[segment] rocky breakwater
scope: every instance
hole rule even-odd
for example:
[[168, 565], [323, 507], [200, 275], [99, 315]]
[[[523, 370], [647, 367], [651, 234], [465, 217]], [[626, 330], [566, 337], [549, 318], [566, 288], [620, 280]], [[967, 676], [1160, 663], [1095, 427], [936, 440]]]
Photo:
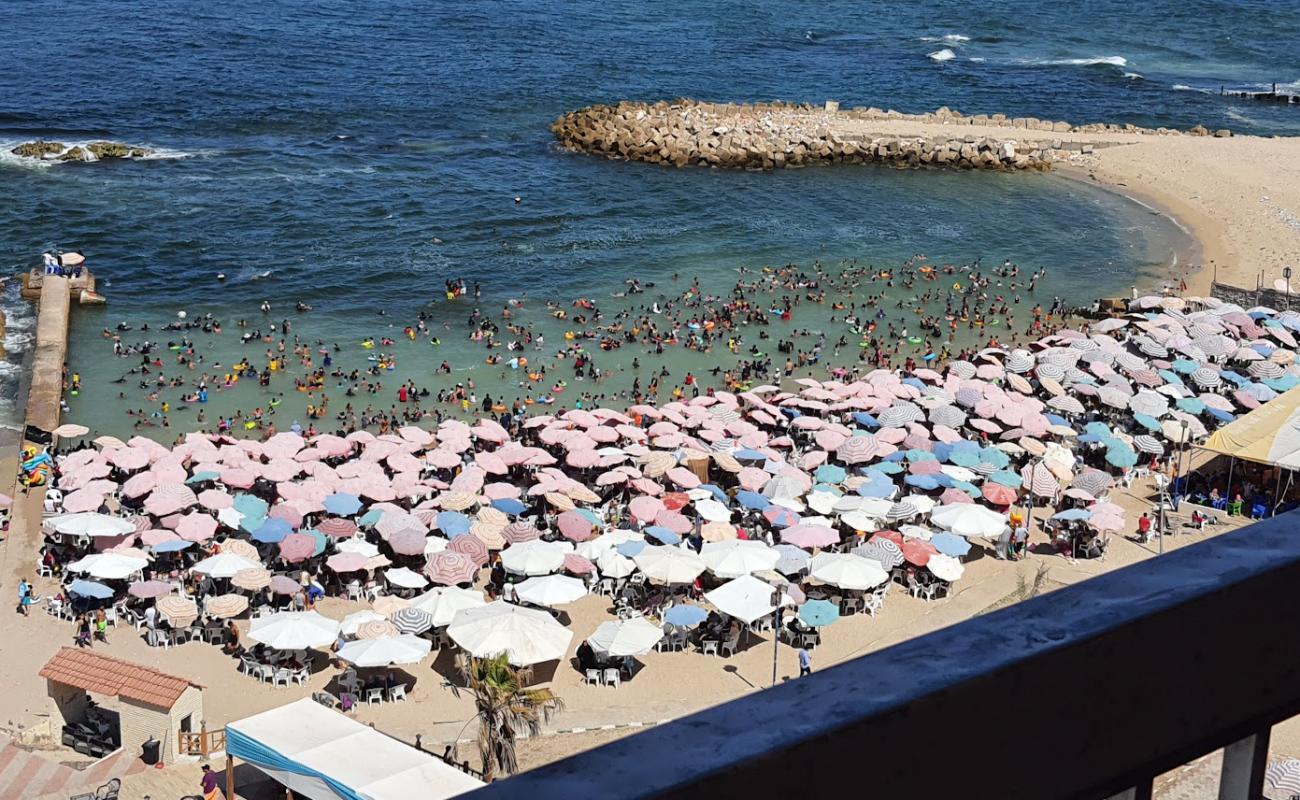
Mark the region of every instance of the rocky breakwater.
[[969, 134], [906, 136], [875, 134], [861, 130], [860, 125], [842, 123], [856, 119], [854, 111], [789, 104], [733, 105], [680, 101], [649, 104], [631, 102], [592, 106], [564, 115], [550, 127], [559, 142], [568, 149], [612, 158], [663, 164], [763, 170], [837, 163], [873, 163], [904, 167], [939, 166], [971, 169], [1048, 170], [1053, 158], [1050, 145], [1010, 137], [1000, 138]]
[[154, 154], [153, 150], [146, 147], [134, 146], [112, 141], [96, 141], [79, 144], [69, 144], [53, 141], [38, 140], [23, 143], [11, 149], [11, 153], [20, 157], [44, 161], [67, 162], [90, 162], [106, 160], [143, 158]]

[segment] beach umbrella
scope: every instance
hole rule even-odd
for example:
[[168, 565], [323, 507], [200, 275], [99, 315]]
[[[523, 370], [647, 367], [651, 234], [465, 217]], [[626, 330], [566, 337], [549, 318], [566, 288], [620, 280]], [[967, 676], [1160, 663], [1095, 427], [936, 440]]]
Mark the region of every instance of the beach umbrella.
[[852, 554], [870, 560], [878, 562], [886, 571], [894, 569], [902, 564], [904, 560], [900, 546], [889, 538], [874, 538], [853, 549]]
[[675, 532], [665, 527], [653, 525], [647, 527], [644, 531], [645, 537], [654, 539], [662, 544], [671, 545], [677, 544], [681, 541], [681, 537]]
[[248, 494], [238, 494], [234, 496], [232, 507], [246, 519], [253, 518], [265, 518], [269, 509], [267, 502], [259, 497]]
[[547, 576], [531, 577], [513, 586], [516, 594], [521, 601], [534, 605], [550, 607], [567, 604], [576, 601], [587, 594], [586, 586], [580, 579], [561, 575], [545, 575]]
[[340, 625], [338, 621], [325, 617], [314, 611], [293, 612], [286, 611], [254, 619], [251, 624], [247, 635], [251, 639], [273, 649], [294, 650], [328, 646], [338, 639]]
[[663, 584], [691, 584], [707, 566], [701, 557], [692, 551], [668, 546], [645, 547], [633, 559], [640, 570], [652, 581]]
[[472, 521], [469, 516], [458, 511], [442, 511], [437, 515], [436, 522], [437, 529], [452, 539], [468, 534], [472, 526]]
[[601, 624], [586, 641], [597, 652], [613, 658], [637, 656], [647, 653], [663, 638], [665, 632], [644, 617], [636, 617], [626, 620], [610, 620]]
[[1084, 509], [1074, 508], [1058, 512], [1052, 516], [1052, 520], [1069, 521], [1076, 521], [1087, 520], [1093, 515], [1091, 511]]
[[420, 634], [434, 627], [434, 616], [425, 610], [408, 607], [397, 610], [389, 615], [389, 620], [399, 632], [407, 634]]
[[1133, 437], [1133, 443], [1135, 448], [1142, 452], [1159, 456], [1164, 454], [1164, 447], [1158, 440], [1151, 436], [1143, 434], [1139, 435]]
[[904, 558], [908, 563], [918, 566], [925, 566], [931, 557], [939, 554], [937, 549], [929, 542], [911, 539], [904, 541], [901, 547]]
[[564, 571], [577, 575], [585, 575], [590, 574], [596, 571], [596, 566], [593, 561], [576, 553], [569, 553], [564, 556], [563, 567]]
[[81, 512], [52, 517], [44, 521], [43, 525], [61, 534], [71, 536], [108, 537], [119, 537], [135, 531], [135, 525], [131, 522], [121, 518], [93, 512]]
[[474, 657], [481, 658], [504, 654], [512, 665], [525, 666], [563, 658], [572, 639], [573, 633], [560, 624], [547, 612], [497, 601], [485, 606], [460, 610], [447, 629], [447, 634], [457, 645]]
[[530, 521], [518, 520], [507, 525], [502, 531], [503, 538], [510, 544], [517, 544], [522, 542], [531, 541], [539, 538], [540, 532]]
[[771, 585], [750, 575], [745, 575], [728, 582], [704, 595], [705, 599], [721, 612], [747, 624], [751, 623], [774, 612], [776, 608], [774, 601], [781, 592]]
[[959, 503], [950, 505], [937, 506], [931, 511], [930, 520], [933, 524], [961, 536], [987, 538], [997, 538], [1007, 526], [1007, 519], [1004, 515], [978, 504]]
[[378, 667], [417, 663], [431, 652], [432, 644], [430, 640], [408, 634], [360, 639], [346, 643], [334, 654], [339, 658], [360, 667]]
[[680, 603], [668, 609], [663, 618], [666, 623], [678, 627], [694, 627], [707, 619], [708, 613], [704, 608], [688, 604]]
[[721, 578], [732, 578], [776, 568], [782, 556], [779, 552], [759, 540], [734, 540], [705, 543], [699, 555], [710, 571]]
[[778, 555], [778, 559], [773, 569], [782, 574], [789, 575], [801, 572], [808, 567], [811, 557], [807, 551], [793, 545], [781, 544], [772, 548]]
[[781, 533], [781, 542], [811, 549], [831, 546], [839, 542], [840, 536], [834, 529], [826, 525], [800, 524], [784, 529]]
[[742, 490], [736, 493], [736, 499], [742, 508], [749, 510], [762, 510], [766, 509], [770, 506], [771, 502], [768, 498], [761, 494], [753, 491]]
[[559, 531], [566, 539], [573, 541], [585, 541], [591, 538], [594, 532], [594, 527], [590, 519], [576, 511], [564, 511], [557, 517], [556, 524]]
[[199, 610], [193, 598], [182, 595], [169, 595], [158, 599], [155, 603], [155, 608], [159, 615], [175, 629], [186, 628], [198, 618]]
[[366, 555], [356, 552], [341, 551], [330, 556], [326, 561], [326, 565], [336, 573], [343, 573], [359, 571], [366, 569], [369, 559]]
[[224, 551], [200, 561], [191, 567], [192, 572], [208, 575], [215, 578], [231, 578], [241, 570], [259, 568], [263, 566], [258, 562], [229, 551]]
[[305, 533], [292, 533], [279, 542], [279, 554], [283, 561], [291, 564], [301, 562], [315, 555], [317, 551], [317, 540], [312, 536]]
[[491, 506], [504, 513], [511, 516], [516, 516], [525, 513], [527, 506], [520, 500], [513, 498], [500, 498], [492, 501]]
[[355, 494], [341, 493], [335, 493], [324, 498], [323, 507], [328, 513], [344, 516], [350, 516], [355, 514], [363, 507], [360, 500]]
[[694, 505], [697, 515], [704, 520], [712, 522], [728, 522], [731, 518], [731, 511], [724, 505], [718, 501], [713, 499], [695, 501]]
[[249, 605], [249, 600], [246, 596], [238, 594], [226, 594], [222, 595], [209, 596], [204, 603], [204, 613], [210, 617], [222, 619], [235, 617], [247, 610]]
[[1009, 505], [1015, 502], [1018, 493], [1013, 489], [1002, 484], [994, 482], [986, 482], [982, 488], [982, 494], [984, 498], [996, 505]]
[[858, 555], [842, 553], [822, 553], [813, 557], [810, 564], [810, 577], [825, 583], [847, 590], [863, 590], [872, 588], [886, 582], [890, 578], [881, 563]]
[[466, 589], [453, 586], [432, 589], [414, 599], [409, 607], [429, 613], [433, 618], [435, 627], [443, 627], [450, 624], [457, 612], [463, 609], [480, 607], [487, 604], [482, 591]]
[[389, 584], [400, 588], [413, 589], [422, 589], [428, 586], [429, 582], [424, 576], [406, 567], [398, 567], [386, 571], [383, 576]]
[[114, 590], [101, 583], [80, 579], [72, 581], [66, 589], [70, 595], [95, 599], [107, 599], [113, 597]]
[[126, 578], [138, 572], [148, 565], [148, 560], [110, 551], [89, 555], [68, 564], [66, 569], [70, 572], [87, 574], [96, 578], [109, 580]]
[[252, 540], [264, 543], [277, 543], [283, 541], [292, 530], [288, 522], [282, 519], [266, 518], [252, 533]]
[[885, 519], [889, 521], [899, 521], [913, 518], [921, 513], [921, 509], [917, 506], [916, 501], [912, 498], [904, 498], [897, 502], [893, 503], [885, 514]]
[[955, 557], [941, 553], [931, 555], [925, 565], [927, 569], [939, 579], [950, 582], [960, 579], [964, 572], [964, 566]]
[[1106, 450], [1105, 460], [1113, 466], [1122, 468], [1135, 466], [1137, 462], [1137, 456], [1135, 452], [1131, 447], [1117, 440]]
[[[1190, 375], [1191, 380], [1203, 389], [1211, 389], [1216, 388], [1222, 385], [1222, 379], [1219, 373], [1207, 367], [1200, 367]], [[1256, 362], [1259, 363], [1269, 363], [1267, 362]]]
[[951, 533], [941, 532], [933, 536], [930, 541], [940, 553], [960, 558], [969, 553], [971, 546], [965, 538]]
[[512, 573], [533, 576], [550, 574], [562, 569], [564, 556], [573, 551], [571, 544], [559, 542], [547, 542], [540, 539], [513, 544], [501, 552], [500, 556], [505, 569]]
[[238, 571], [230, 578], [232, 586], [250, 591], [257, 591], [270, 586], [272, 581], [272, 575], [268, 570], [258, 567]]
[[474, 558], [467, 554], [449, 549], [429, 556], [424, 571], [426, 576], [434, 583], [446, 585], [452, 585], [464, 583], [471, 583], [477, 575], [480, 565]]
[[839, 620], [840, 614], [838, 606], [827, 600], [809, 600], [800, 607], [798, 614], [801, 621], [811, 627], [824, 627], [830, 625]]
[[354, 522], [340, 518], [329, 518], [319, 522], [315, 527], [316, 530], [328, 537], [334, 539], [341, 539], [355, 535], [358, 529]]
[[179, 589], [178, 585], [154, 579], [146, 581], [138, 581], [131, 583], [128, 589], [128, 595], [143, 599], [154, 599], [167, 596]]
[[1282, 797], [1292, 797], [1300, 794], [1300, 760], [1289, 759], [1284, 761], [1274, 761], [1269, 763], [1265, 771], [1264, 782], [1272, 791], [1273, 796]]
[[306, 590], [298, 581], [286, 575], [275, 575], [271, 577], [268, 587], [273, 594], [284, 596], [292, 596]]

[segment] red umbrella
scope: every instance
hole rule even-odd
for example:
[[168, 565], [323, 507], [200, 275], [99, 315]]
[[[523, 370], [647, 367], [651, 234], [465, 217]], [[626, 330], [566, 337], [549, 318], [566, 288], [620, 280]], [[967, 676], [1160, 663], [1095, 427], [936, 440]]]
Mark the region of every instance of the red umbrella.
[[558, 529], [563, 536], [571, 541], [580, 542], [590, 539], [593, 534], [593, 526], [590, 520], [575, 511], [565, 511], [558, 516], [557, 523]]
[[478, 566], [486, 565], [490, 557], [487, 544], [477, 536], [471, 535], [462, 535], [453, 540], [446, 551], [461, 553], [467, 556]]
[[292, 533], [285, 537], [279, 544], [280, 557], [288, 563], [295, 563], [300, 562], [312, 556], [315, 552], [316, 540], [313, 536], [301, 533]]
[[329, 518], [318, 523], [315, 527], [317, 531], [331, 538], [344, 538], [353, 536], [358, 530], [357, 526], [354, 522], [340, 518]]
[[[452, 585], [471, 582], [477, 574], [478, 567], [472, 558], [463, 553], [449, 549], [431, 556], [428, 560], [424, 572], [434, 583], [445, 585]], [[460, 538], [477, 538], [461, 536]]]
[[886, 539], [901, 547], [904, 541], [904, 538], [901, 533], [891, 530], [882, 530], [873, 534], [871, 540], [882, 539]]
[[936, 555], [939, 551], [929, 542], [918, 540], [905, 540], [901, 546], [904, 557], [907, 562], [917, 566], [925, 566], [932, 555]]
[[678, 492], [671, 492], [663, 495], [661, 499], [664, 507], [671, 511], [677, 511], [685, 507], [690, 501], [689, 496], [684, 493]]
[[588, 559], [575, 553], [569, 553], [564, 556], [563, 569], [577, 575], [583, 575], [588, 574], [594, 571], [595, 565]]
[[983, 496], [995, 505], [1009, 505], [1015, 502], [1017, 495], [1016, 491], [1001, 484], [993, 482], [989, 482], [984, 484], [982, 491]]

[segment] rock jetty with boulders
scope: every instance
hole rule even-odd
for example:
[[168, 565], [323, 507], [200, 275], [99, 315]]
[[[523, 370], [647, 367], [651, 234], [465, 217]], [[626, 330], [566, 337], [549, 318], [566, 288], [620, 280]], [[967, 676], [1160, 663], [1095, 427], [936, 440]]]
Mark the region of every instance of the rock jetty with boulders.
[[[663, 164], [760, 170], [840, 163], [877, 163], [904, 168], [934, 166], [966, 169], [1047, 170], [1056, 159], [1092, 150], [1092, 144], [1054, 139], [1052, 133], [1102, 133], [1182, 135], [1178, 130], [1097, 123], [1085, 125], [1000, 114], [967, 116], [945, 107], [927, 114], [909, 114], [872, 108], [843, 109], [833, 100], [822, 106], [788, 103], [724, 104], [682, 100], [651, 103], [625, 101], [611, 105], [594, 105], [561, 116], [550, 129], [566, 149], [618, 159]], [[869, 133], [860, 120], [902, 120], [946, 125], [953, 133], [906, 136]], [[959, 132], [961, 125], [1024, 129], [1025, 135], [998, 137]], [[1226, 130], [1213, 135], [1231, 135]]]
[[37, 140], [23, 143], [11, 149], [11, 153], [21, 157], [47, 161], [70, 162], [91, 162], [105, 160], [144, 158], [155, 153], [150, 148], [111, 141], [95, 141], [87, 143], [70, 145], [54, 141]]

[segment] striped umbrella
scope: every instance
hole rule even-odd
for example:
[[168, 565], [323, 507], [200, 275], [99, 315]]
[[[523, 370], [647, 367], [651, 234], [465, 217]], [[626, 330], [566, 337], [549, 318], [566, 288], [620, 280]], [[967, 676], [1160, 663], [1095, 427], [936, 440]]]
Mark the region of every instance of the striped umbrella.
[[190, 597], [177, 595], [170, 595], [158, 599], [155, 603], [155, 607], [161, 617], [171, 624], [173, 628], [181, 628], [186, 627], [198, 618], [198, 608], [194, 600]]
[[1027, 464], [1020, 472], [1025, 484], [1032, 493], [1040, 497], [1053, 497], [1060, 489], [1058, 481], [1050, 469], [1043, 464]]
[[1273, 379], [1278, 378], [1285, 374], [1285, 369], [1279, 364], [1273, 361], [1254, 361], [1248, 366], [1247, 371], [1252, 377], [1263, 379]]
[[[1209, 389], [1216, 388], [1222, 385], [1222, 379], [1216, 371], [1207, 367], [1201, 367], [1194, 371], [1190, 376], [1191, 380], [1204, 389]], [[1255, 362], [1258, 363], [1266, 363], [1264, 362]]]
[[390, 621], [381, 619], [372, 619], [358, 625], [356, 629], [355, 638], [367, 640], [390, 637], [399, 635], [399, 631]]
[[470, 535], [457, 537], [448, 547], [447, 551], [461, 553], [469, 557], [479, 566], [486, 565], [489, 559], [489, 552], [486, 543], [478, 537]]
[[434, 625], [434, 615], [420, 609], [408, 607], [399, 610], [389, 616], [389, 620], [399, 633], [421, 634], [431, 629]]
[[1158, 440], [1151, 436], [1146, 434], [1141, 434], [1133, 437], [1133, 443], [1136, 449], [1142, 452], [1159, 456], [1164, 454], [1164, 447]]
[[1169, 401], [1163, 394], [1143, 390], [1129, 400], [1128, 404], [1131, 411], [1159, 418], [1169, 410]]
[[1009, 505], [1016, 501], [1017, 493], [1015, 490], [1001, 484], [992, 482], [988, 482], [982, 488], [982, 493], [985, 498], [996, 505]]
[[452, 585], [471, 582], [478, 573], [478, 564], [466, 554], [448, 549], [429, 557], [424, 572], [435, 584]]
[[934, 424], [943, 425], [953, 428], [958, 428], [966, 422], [967, 416], [965, 412], [955, 406], [949, 405], [943, 405], [931, 410], [929, 416], [930, 422]]
[[852, 550], [853, 554], [879, 561], [887, 571], [902, 564], [904, 560], [902, 552], [898, 545], [889, 539], [880, 538], [870, 540]]
[[951, 363], [948, 368], [948, 372], [964, 380], [969, 380], [975, 376], [977, 369], [975, 365], [969, 361], [959, 360]]
[[1085, 409], [1081, 403], [1074, 397], [1067, 395], [1050, 398], [1046, 404], [1049, 407], [1066, 413], [1077, 414], [1081, 414], [1085, 413]]
[[341, 518], [330, 518], [322, 521], [315, 526], [316, 530], [331, 538], [343, 538], [353, 536], [358, 530], [357, 525], [352, 521]]
[[902, 401], [896, 403], [877, 415], [877, 419], [882, 427], [891, 428], [901, 428], [915, 422], [923, 422], [925, 418], [922, 409], [914, 403]]
[[263, 568], [249, 568], [235, 573], [231, 580], [231, 584], [235, 587], [251, 591], [256, 591], [270, 586], [272, 578], [271, 573]]
[[1017, 350], [1011, 353], [1007, 358], [1004, 366], [1008, 372], [1019, 374], [1029, 372], [1034, 367], [1034, 359], [1028, 352]]
[[881, 453], [882, 449], [879, 440], [872, 434], [853, 435], [836, 449], [836, 456], [839, 461], [850, 465], [869, 461]]
[[885, 518], [890, 521], [898, 521], [912, 518], [921, 513], [917, 505], [909, 498], [905, 498], [897, 502], [893, 503], [885, 515]]
[[204, 607], [205, 612], [208, 616], [218, 618], [230, 618], [236, 616], [246, 610], [250, 604], [247, 596], [236, 594], [225, 594], [207, 598]]
[[1040, 379], [1047, 378], [1058, 381], [1062, 380], [1065, 376], [1065, 369], [1053, 363], [1039, 362], [1035, 371], [1037, 375]]
[[1140, 352], [1153, 358], [1168, 358], [1169, 354], [1168, 350], [1163, 346], [1148, 337], [1140, 337], [1134, 340]]
[[1283, 761], [1274, 761], [1267, 766], [1264, 777], [1266, 785], [1279, 796], [1285, 796], [1289, 797], [1300, 794], [1300, 760], [1291, 759]]
[[512, 544], [534, 540], [540, 537], [540, 532], [531, 522], [525, 521], [517, 521], [508, 525], [503, 529], [502, 534], [506, 541]]

